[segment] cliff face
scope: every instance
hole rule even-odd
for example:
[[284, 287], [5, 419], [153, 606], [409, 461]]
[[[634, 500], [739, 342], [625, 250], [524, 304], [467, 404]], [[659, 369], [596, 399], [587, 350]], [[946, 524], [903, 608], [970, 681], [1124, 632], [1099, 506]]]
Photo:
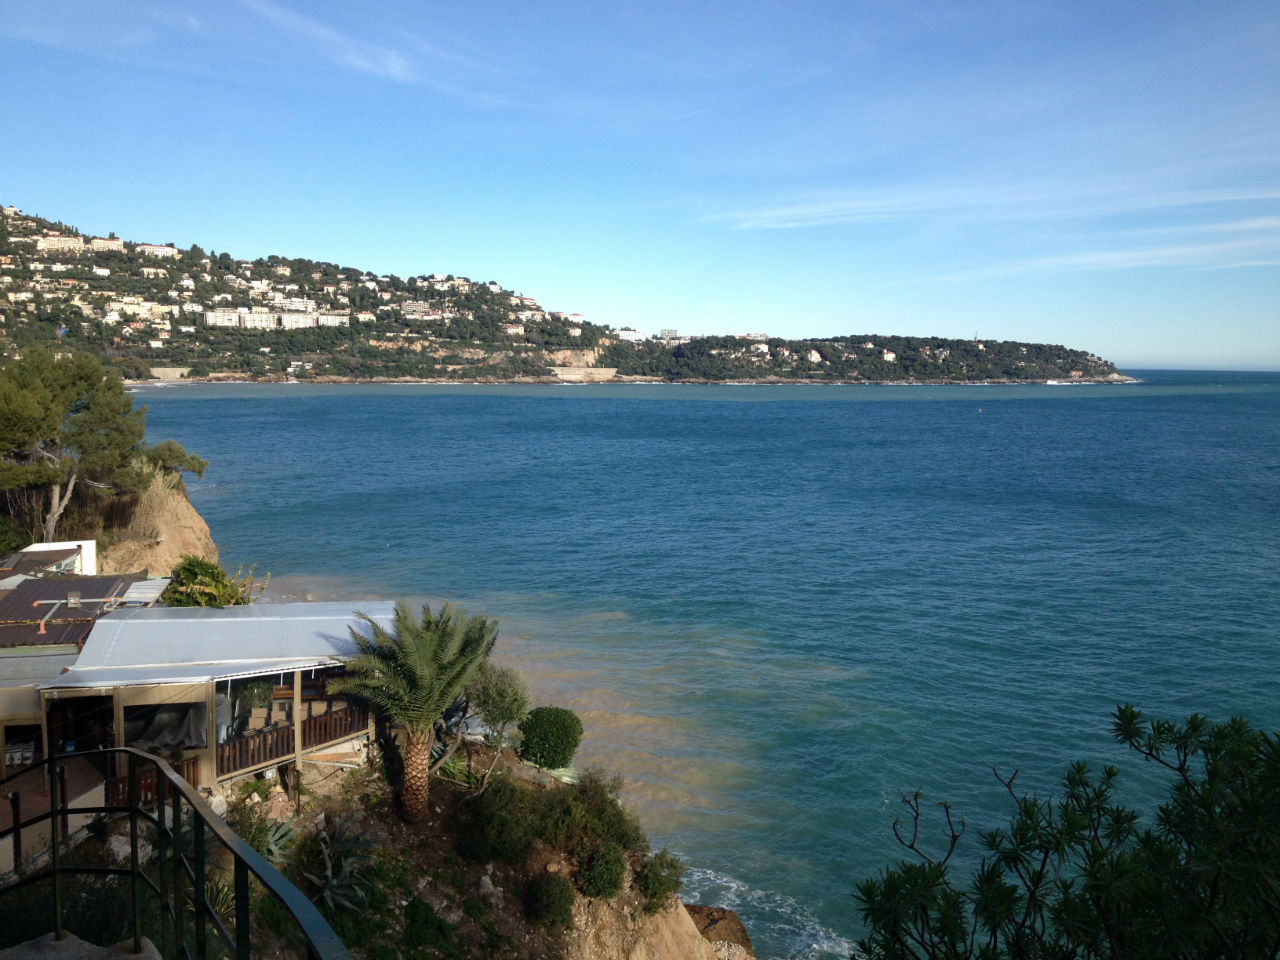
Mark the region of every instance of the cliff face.
[[749, 937], [735, 911], [684, 904], [674, 897], [658, 914], [644, 914], [641, 902], [634, 892], [629, 891], [612, 900], [601, 900], [577, 897], [574, 906], [572, 931], [568, 934], [562, 960], [755, 960]]
[[577, 899], [574, 906], [573, 931], [569, 934], [563, 960], [715, 960], [711, 944], [704, 940], [684, 906], [674, 898], [666, 908], [653, 915], [646, 915], [624, 896], [611, 900]]
[[195, 555], [211, 561], [217, 561], [218, 553], [207, 524], [190, 503], [180, 485], [172, 485], [158, 476], [148, 489], [142, 493], [128, 526], [121, 534], [123, 538], [108, 548], [99, 558], [99, 569], [102, 574], [132, 573], [145, 569], [152, 576], [167, 576], [183, 555]]

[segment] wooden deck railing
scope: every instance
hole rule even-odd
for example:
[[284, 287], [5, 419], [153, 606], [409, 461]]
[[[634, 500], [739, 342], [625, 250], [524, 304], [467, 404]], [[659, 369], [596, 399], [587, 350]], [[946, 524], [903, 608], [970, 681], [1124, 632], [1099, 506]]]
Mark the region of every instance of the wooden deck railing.
[[295, 751], [294, 728], [290, 725], [271, 727], [217, 746], [217, 774], [221, 776], [259, 766], [292, 755]]
[[302, 723], [302, 748], [307, 749], [360, 733], [367, 729], [369, 720], [367, 704], [349, 704], [347, 707], [305, 719]]

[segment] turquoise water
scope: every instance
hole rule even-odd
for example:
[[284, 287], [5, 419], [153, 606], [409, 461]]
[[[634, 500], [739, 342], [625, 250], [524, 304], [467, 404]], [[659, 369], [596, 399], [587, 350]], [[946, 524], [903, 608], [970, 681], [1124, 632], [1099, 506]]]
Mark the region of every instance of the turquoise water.
[[[501, 654], [527, 671], [541, 700], [577, 708], [589, 730], [580, 758], [622, 772], [652, 837], [691, 864], [685, 897], [739, 909], [763, 958], [845, 956], [859, 930], [850, 894], [854, 881], [898, 855], [890, 830], [903, 788], [951, 800], [977, 833], [1008, 815], [993, 764], [1031, 790], [1050, 791], [1071, 759], [1125, 763], [1108, 736], [1108, 713], [1123, 700], [1162, 716], [1245, 714], [1258, 725], [1280, 729], [1275, 680], [1280, 653], [1280, 375], [1147, 372], [1141, 384], [1050, 386], [435, 386], [188, 385], [142, 389], [151, 440], [173, 437], [212, 462], [204, 480], [188, 485], [228, 564], [272, 572], [275, 595], [449, 599], [502, 620]], [[1145, 798], [1151, 772], [1133, 768], [1133, 797]]]

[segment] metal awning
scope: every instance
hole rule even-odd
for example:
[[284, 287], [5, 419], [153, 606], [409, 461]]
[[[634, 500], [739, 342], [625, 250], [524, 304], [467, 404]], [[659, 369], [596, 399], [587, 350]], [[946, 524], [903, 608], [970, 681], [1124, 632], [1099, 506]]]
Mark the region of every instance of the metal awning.
[[370, 628], [356, 613], [365, 612], [381, 625], [388, 628], [394, 613], [394, 603], [384, 601], [355, 604], [348, 602], [262, 604], [225, 608], [135, 608], [118, 610], [97, 621], [72, 669], [40, 687], [47, 689], [124, 686], [157, 683], [186, 683], [225, 679], [337, 665], [359, 652], [351, 633], [353, 629], [367, 636]]
[[118, 667], [82, 668], [72, 667], [65, 673], [48, 682], [41, 684], [41, 689], [50, 690], [73, 688], [104, 688], [139, 685], [205, 682], [215, 680], [226, 680], [342, 665], [342, 660], [331, 658], [311, 658], [313, 659], [279, 661], [275, 660], [248, 661], [236, 664], [225, 662], [213, 663], [191, 663]]

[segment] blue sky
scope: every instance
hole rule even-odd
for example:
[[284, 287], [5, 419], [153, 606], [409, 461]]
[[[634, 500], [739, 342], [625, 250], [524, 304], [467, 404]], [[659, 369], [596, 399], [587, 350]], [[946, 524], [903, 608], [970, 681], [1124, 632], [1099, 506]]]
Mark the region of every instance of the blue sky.
[[103, 0], [39, 3], [0, 1], [0, 201], [95, 232], [257, 256], [280, 252], [404, 275], [441, 272], [500, 282], [554, 308], [618, 327], [798, 337], [885, 333], [1048, 341], [1092, 350], [1124, 366], [1280, 369], [1280, 11], [1274, 3], [952, 2], [526, 4], [498, 0], [461, 4], [233, 0], [215, 5]]

